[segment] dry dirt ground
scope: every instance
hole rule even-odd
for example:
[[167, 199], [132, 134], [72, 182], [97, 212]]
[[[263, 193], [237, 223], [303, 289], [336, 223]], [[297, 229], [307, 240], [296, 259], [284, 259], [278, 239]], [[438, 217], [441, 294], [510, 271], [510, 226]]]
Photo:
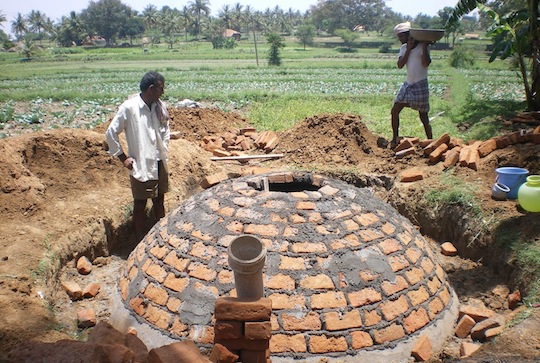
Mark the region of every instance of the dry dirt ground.
[[[67, 338], [84, 339], [85, 333], [76, 327], [76, 311], [84, 307], [95, 308], [99, 320], [107, 318], [108, 291], [114, 287], [116, 273], [134, 245], [130, 232], [131, 197], [126, 172], [117, 161], [106, 153], [104, 142], [105, 124], [93, 130], [68, 129], [31, 132], [10, 128], [10, 137], [0, 140], [0, 211], [2, 218], [0, 232], [0, 362], [7, 361], [8, 353], [21, 343], [31, 340], [50, 342]], [[359, 185], [371, 187], [376, 195], [391, 203], [401, 212], [419, 218], [411, 221], [426, 235], [451, 236], [465, 211], [453, 208], [426, 212], [422, 200], [427, 188], [446, 188], [441, 182], [444, 172], [441, 165], [429, 165], [421, 154], [397, 160], [384, 139], [371, 133], [362, 122], [360, 116], [340, 114], [315, 116], [302, 121], [293, 129], [280, 133], [280, 143], [273, 152], [284, 154], [283, 158], [270, 160], [258, 159], [246, 163], [210, 161], [211, 154], [198, 147], [204, 136], [222, 133], [233, 128], [248, 126], [249, 122], [240, 115], [210, 108], [172, 109], [171, 129], [180, 133], [181, 138], [170, 142], [171, 191], [166, 198], [166, 210], [171, 210], [189, 195], [201, 190], [200, 183], [204, 177], [222, 171], [233, 177], [261, 168], [270, 169], [297, 168], [314, 169]], [[489, 253], [491, 232], [487, 231], [485, 238], [452, 241], [464, 250], [461, 256], [440, 258], [462, 302], [484, 306], [507, 314], [506, 295], [516, 289], [527, 292], [527, 287], [512, 281], [515, 273], [498, 252]], [[462, 181], [470, 185], [489, 220], [486, 225], [495, 225], [497, 221], [507, 222], [534, 243], [540, 242], [539, 216], [522, 212], [513, 201], [493, 201], [490, 196], [496, 167], [506, 165], [526, 167], [533, 173], [540, 173], [540, 146], [529, 143], [511, 146], [495, 152], [484, 158], [478, 171], [458, 167], [452, 172]], [[468, 362], [519, 362], [540, 360], [540, 308], [531, 308], [526, 319], [509, 328], [491, 344], [485, 344], [479, 354]], [[103, 287], [97, 298], [72, 303], [60, 286], [60, 281], [79, 278], [81, 283], [88, 283], [75, 272], [74, 261], [83, 254], [94, 261], [93, 280]], [[400, 173], [411, 169], [424, 171], [425, 180], [398, 187]], [[458, 361], [457, 342], [451, 343], [439, 361]], [[433, 225], [433, 213], [449, 215], [446, 225]], [[431, 240], [435, 248], [443, 241]]]

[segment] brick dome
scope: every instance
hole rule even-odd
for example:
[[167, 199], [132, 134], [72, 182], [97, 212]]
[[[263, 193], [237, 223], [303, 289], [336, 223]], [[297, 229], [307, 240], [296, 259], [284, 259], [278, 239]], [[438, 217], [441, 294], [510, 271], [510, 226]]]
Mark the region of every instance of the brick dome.
[[283, 172], [239, 178], [224, 182], [189, 198], [152, 229], [131, 254], [119, 281], [120, 296], [125, 306], [138, 321], [173, 339], [192, 339], [201, 347], [213, 345], [214, 304], [219, 297], [235, 296], [234, 275], [227, 262], [227, 246], [240, 234], [250, 234], [258, 237], [265, 245], [267, 254], [264, 270], [264, 296], [272, 300], [272, 334], [270, 349], [272, 361], [328, 358], [360, 360], [367, 359], [371, 362], [407, 361], [416, 340], [422, 335], [427, 335], [436, 349], [451, 335], [457, 312], [457, 299], [428, 243], [409, 221], [366, 189], [357, 188], [341, 181], [306, 172]]

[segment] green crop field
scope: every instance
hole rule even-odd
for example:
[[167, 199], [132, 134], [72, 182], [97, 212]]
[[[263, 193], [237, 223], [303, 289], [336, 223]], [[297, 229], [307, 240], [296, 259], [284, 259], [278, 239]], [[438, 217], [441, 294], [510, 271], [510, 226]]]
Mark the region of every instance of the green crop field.
[[[35, 122], [39, 120], [40, 104], [53, 103], [75, 105], [84, 112], [96, 114], [96, 124], [106, 120], [106, 112], [113, 110], [129, 95], [138, 92], [138, 82], [146, 70], [157, 70], [166, 76], [165, 100], [172, 106], [183, 99], [208, 102], [227, 111], [232, 110], [242, 113], [259, 129], [284, 130], [306, 117], [322, 113], [354, 113], [362, 116], [366, 124], [373, 132], [387, 137], [391, 137], [390, 112], [394, 96], [405, 77], [405, 70], [396, 68], [398, 43], [391, 39], [372, 37], [361, 40], [363, 46], [349, 50], [339, 44], [339, 39], [322, 38], [313, 46], [305, 49], [293, 39], [288, 39], [281, 53], [282, 65], [278, 67], [267, 66], [268, 45], [263, 41], [258, 41], [256, 53], [253, 41], [241, 41], [237, 48], [213, 50], [207, 42], [189, 42], [177, 44], [171, 49], [164, 45], [150, 47], [98, 48], [56, 48], [45, 45], [37, 57], [26, 61], [17, 53], [0, 53], [2, 72], [0, 76], [0, 129], [9, 122]], [[518, 73], [509, 62], [498, 60], [489, 64], [484, 42], [470, 46], [476, 57], [474, 66], [467, 69], [452, 68], [449, 64], [450, 50], [432, 50], [433, 62], [429, 72], [431, 110], [430, 116], [439, 115], [432, 121], [435, 135], [446, 132], [465, 139], [480, 139], [490, 137], [500, 129], [500, 122], [495, 122], [498, 116], [511, 114], [524, 108], [524, 92]], [[402, 114], [402, 135], [421, 136], [425, 134], [415, 111], [407, 109]], [[378, 46], [369, 47], [370, 41], [374, 44], [388, 43], [390, 51], [380, 54]], [[59, 109], [58, 120], [62, 124], [62, 116], [73, 118], [77, 115], [63, 115]], [[20, 103], [25, 105], [25, 111], [16, 111]], [[462, 124], [467, 124], [467, 128], [457, 128]]]

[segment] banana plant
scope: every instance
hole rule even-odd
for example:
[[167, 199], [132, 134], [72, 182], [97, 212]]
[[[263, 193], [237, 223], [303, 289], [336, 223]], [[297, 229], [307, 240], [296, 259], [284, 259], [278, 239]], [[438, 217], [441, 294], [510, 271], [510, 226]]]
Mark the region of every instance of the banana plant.
[[487, 34], [493, 38], [494, 46], [490, 59], [490, 63], [497, 58], [506, 59], [511, 56], [515, 56], [518, 62], [526, 96], [527, 106], [528, 111], [540, 111], [540, 32], [538, 28], [539, 18], [539, 0], [527, 0], [527, 9], [519, 9], [501, 15], [485, 4], [488, 1], [460, 0], [454, 9], [445, 26], [448, 29], [464, 15], [477, 8], [494, 22], [487, 28]]

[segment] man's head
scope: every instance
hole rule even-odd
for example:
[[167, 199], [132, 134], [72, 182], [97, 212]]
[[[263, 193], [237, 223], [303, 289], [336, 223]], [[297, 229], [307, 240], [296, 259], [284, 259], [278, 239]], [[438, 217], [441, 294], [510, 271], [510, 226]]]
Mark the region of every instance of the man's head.
[[410, 30], [411, 27], [410, 22], [406, 22], [398, 24], [394, 27], [394, 31], [396, 35], [402, 44], [407, 42], [408, 38], [409, 38]]
[[148, 97], [150, 102], [154, 102], [158, 100], [160, 96], [164, 93], [165, 81], [164, 77], [159, 73], [154, 71], [150, 71], [145, 74], [142, 78], [140, 84], [140, 89], [143, 94]]

